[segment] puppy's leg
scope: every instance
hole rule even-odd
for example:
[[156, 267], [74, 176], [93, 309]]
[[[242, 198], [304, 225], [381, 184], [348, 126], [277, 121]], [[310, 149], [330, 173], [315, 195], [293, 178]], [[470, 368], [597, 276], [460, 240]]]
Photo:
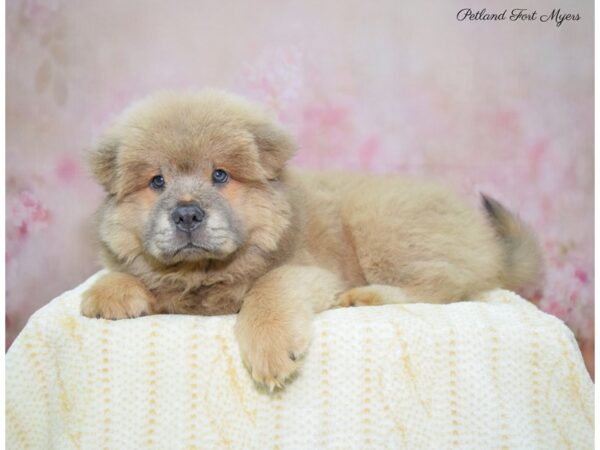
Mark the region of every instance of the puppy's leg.
[[117, 319], [132, 318], [152, 313], [152, 305], [155, 301], [153, 294], [136, 278], [128, 274], [117, 272], [110, 272], [97, 280], [90, 289], [83, 293], [83, 299], [81, 305], [81, 315], [94, 318]]
[[297, 370], [302, 355], [307, 351], [311, 336], [311, 321], [314, 313], [331, 308], [335, 303], [336, 295], [345, 289], [342, 283], [334, 274], [320, 268], [305, 266], [282, 266], [261, 277], [247, 294], [238, 317], [235, 331], [243, 360], [255, 381], [265, 385], [272, 391], [275, 386], [282, 387], [284, 382]]

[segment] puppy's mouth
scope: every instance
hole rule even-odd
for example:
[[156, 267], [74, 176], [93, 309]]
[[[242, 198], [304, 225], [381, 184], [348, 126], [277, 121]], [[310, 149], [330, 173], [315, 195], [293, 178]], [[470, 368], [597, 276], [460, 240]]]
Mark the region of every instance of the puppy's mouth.
[[215, 242], [200, 243], [194, 242], [190, 240], [186, 243], [175, 249], [171, 254], [171, 258], [184, 259], [210, 258], [221, 259], [229, 253], [220, 248], [225, 242], [227, 240], [219, 240]]
[[181, 253], [194, 252], [200, 251], [205, 252], [209, 252], [210, 250], [206, 247], [194, 244], [195, 243], [190, 242], [175, 250], [174, 254], [173, 252], [173, 257]]

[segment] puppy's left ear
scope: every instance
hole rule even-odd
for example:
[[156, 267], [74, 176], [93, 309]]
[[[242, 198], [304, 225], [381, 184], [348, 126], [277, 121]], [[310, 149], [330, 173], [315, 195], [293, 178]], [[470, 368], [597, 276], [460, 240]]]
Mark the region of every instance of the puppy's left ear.
[[296, 141], [282, 126], [275, 122], [262, 122], [251, 126], [251, 131], [255, 137], [255, 141], [259, 149], [259, 156], [261, 164], [269, 179], [274, 179], [278, 177], [285, 164], [294, 154], [297, 148]]
[[96, 180], [103, 186], [107, 193], [114, 193], [117, 173], [116, 162], [119, 145], [119, 141], [115, 137], [109, 136], [105, 136], [95, 145], [87, 150], [87, 161]]

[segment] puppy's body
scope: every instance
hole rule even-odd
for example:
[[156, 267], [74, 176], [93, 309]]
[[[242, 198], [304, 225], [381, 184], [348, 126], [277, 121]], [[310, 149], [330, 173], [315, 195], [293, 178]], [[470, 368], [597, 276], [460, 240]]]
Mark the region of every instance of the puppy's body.
[[484, 197], [487, 214], [469, 207], [453, 194], [436, 185], [399, 177], [333, 173], [309, 173], [286, 169], [284, 164], [293, 153], [295, 144], [277, 123], [255, 106], [220, 92], [208, 91], [194, 95], [163, 94], [130, 109], [112, 129], [91, 155], [92, 169], [109, 194], [99, 213], [99, 234], [105, 262], [112, 271], [87, 292], [81, 309], [85, 315], [113, 318], [133, 317], [148, 313], [226, 314], [240, 312], [236, 329], [242, 355], [255, 380], [272, 386], [282, 383], [296, 369], [299, 357], [309, 346], [311, 314], [336, 306], [361, 305], [414, 301], [441, 302], [465, 300], [482, 291], [497, 287], [516, 288], [537, 278], [541, 267], [538, 245], [527, 227], [495, 201]]
[[328, 268], [352, 287], [374, 284], [383, 284], [401, 287], [407, 297], [415, 301], [444, 302], [463, 300], [476, 293], [502, 285], [503, 263], [503, 247], [489, 220], [481, 213], [469, 207], [451, 192], [437, 185], [400, 177], [351, 174], [311, 174], [295, 172], [289, 176], [289, 184], [299, 192], [298, 199], [302, 198], [304, 224], [298, 262]]

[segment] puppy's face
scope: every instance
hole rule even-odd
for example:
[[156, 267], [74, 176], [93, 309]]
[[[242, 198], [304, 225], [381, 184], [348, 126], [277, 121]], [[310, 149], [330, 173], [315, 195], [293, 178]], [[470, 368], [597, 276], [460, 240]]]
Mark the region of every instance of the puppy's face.
[[215, 91], [205, 91], [195, 95], [163, 94], [151, 98], [127, 110], [91, 154], [90, 162], [96, 176], [110, 194], [101, 219], [100, 231], [101, 239], [119, 257], [128, 258], [143, 252], [162, 265], [226, 258], [233, 254], [262, 228], [271, 226], [270, 202], [273, 193], [271, 185], [294, 150], [294, 143], [273, 120], [259, 109], [235, 97]]

